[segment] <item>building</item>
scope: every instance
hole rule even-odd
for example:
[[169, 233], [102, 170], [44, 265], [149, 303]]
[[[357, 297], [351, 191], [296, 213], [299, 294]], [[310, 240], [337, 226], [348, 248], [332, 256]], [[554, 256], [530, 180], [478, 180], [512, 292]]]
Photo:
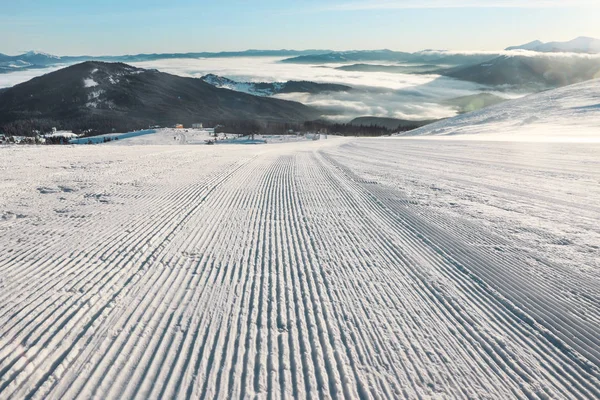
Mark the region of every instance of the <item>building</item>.
[[184, 128], [183, 124], [177, 124], [173, 127], [176, 129], [184, 129]]
[[192, 124], [192, 128], [195, 129], [203, 129], [203, 124], [201, 123], [194, 123], [196, 124]]

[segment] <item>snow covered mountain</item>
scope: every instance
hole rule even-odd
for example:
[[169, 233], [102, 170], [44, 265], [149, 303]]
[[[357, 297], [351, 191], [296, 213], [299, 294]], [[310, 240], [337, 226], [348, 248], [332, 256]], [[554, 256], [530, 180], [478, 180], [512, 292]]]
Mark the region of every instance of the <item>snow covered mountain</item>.
[[599, 79], [531, 95], [520, 99], [510, 101], [428, 125], [412, 131], [398, 134], [404, 136], [455, 136], [459, 138], [528, 140], [542, 139], [562, 141], [600, 141], [600, 79]]
[[519, 46], [512, 46], [505, 49], [507, 50], [526, 50], [542, 52], [564, 52], [583, 53], [596, 54], [600, 53], [600, 39], [597, 39], [589, 37], [579, 37], [566, 42], [552, 42], [544, 43], [538, 40]]
[[536, 40], [522, 45], [516, 46], [512, 46], [505, 49], [505, 50], [509, 51], [514, 50], [528, 50], [535, 51], [535, 49], [544, 44], [544, 43], [538, 40]]
[[502, 55], [492, 60], [477, 64], [438, 71], [442, 75], [454, 78], [478, 83], [486, 85], [508, 85], [531, 90], [541, 90], [574, 84], [599, 77], [600, 69], [600, 57], [584, 55], [564, 54], [541, 54], [511, 55]]
[[17, 58], [28, 62], [32, 64], [43, 65], [49, 64], [53, 64], [60, 61], [61, 57], [47, 53], [36, 51], [30, 51], [18, 57]]
[[16, 56], [9, 56], [4, 54], [0, 54], [0, 73], [11, 72], [22, 69], [37, 68], [46, 67], [44, 66], [59, 64], [63, 62], [61, 57], [37, 51], [29, 51], [29, 52]]
[[92, 130], [96, 133], [108, 133], [113, 129], [124, 132], [155, 125], [168, 126], [178, 123], [190, 125], [196, 122], [224, 121], [266, 121], [301, 122], [318, 118], [321, 114], [316, 110], [296, 102], [272, 98], [263, 98], [214, 87], [199, 79], [182, 77], [156, 71], [137, 68], [121, 63], [94, 62], [90, 61], [65, 68], [42, 76], [0, 92], [0, 131], [29, 133], [34, 129], [45, 129], [53, 127], [68, 130]]
[[238, 82], [231, 79], [213, 74], [208, 74], [199, 78], [210, 85], [220, 88], [223, 88], [246, 93], [259, 96], [271, 96], [277, 93], [283, 85], [283, 83], [270, 83]]
[[353, 88], [344, 85], [334, 84], [318, 83], [306, 81], [270, 82], [239, 82], [225, 77], [209, 74], [199, 78], [203, 81], [213, 86], [250, 94], [257, 96], [267, 97], [283, 93], [309, 93], [314, 94], [328, 92], [337, 92], [348, 91]]

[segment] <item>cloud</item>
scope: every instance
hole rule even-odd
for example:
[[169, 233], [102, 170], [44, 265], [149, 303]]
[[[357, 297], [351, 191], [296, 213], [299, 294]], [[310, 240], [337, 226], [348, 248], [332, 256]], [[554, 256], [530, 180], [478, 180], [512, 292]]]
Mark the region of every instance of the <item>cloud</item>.
[[[280, 63], [281, 58], [267, 57], [240, 57], [234, 58], [180, 59], [159, 60], [131, 64], [143, 68], [154, 68], [164, 72], [182, 76], [198, 78], [211, 72], [237, 81], [268, 82], [295, 80], [303, 80], [324, 83], [336, 83], [351, 86], [354, 90], [347, 92], [335, 92], [318, 94], [295, 93], [276, 96], [282, 99], [297, 101], [318, 108], [329, 118], [341, 121], [346, 121], [361, 116], [376, 116], [415, 120], [444, 118], [456, 115], [456, 110], [445, 104], [443, 100], [489, 91], [489, 88], [476, 84], [433, 75], [389, 73], [385, 72], [356, 72], [339, 70], [335, 67], [348, 64], [328, 64], [319, 66], [300, 64]], [[23, 71], [9, 74], [0, 74], [0, 87], [8, 87], [59, 68]], [[509, 97], [504, 92], [502, 97]]]
[[57, 70], [65, 67], [67, 65], [60, 65], [46, 68], [37, 69], [33, 69], [18, 71], [8, 73], [0, 74], [0, 89], [10, 87], [27, 81], [35, 77], [43, 75]]
[[561, 52], [540, 52], [528, 50], [522, 50], [519, 49], [515, 50], [487, 51], [476, 50], [474, 51], [466, 50], [462, 51], [458, 50], [426, 50], [419, 52], [420, 54], [440, 56], [465, 55], [473, 56], [482, 55], [488, 55], [492, 57], [501, 56], [507, 56], [511, 57], [518, 56], [525, 57], [548, 58], [576, 58], [595, 59], [600, 58], [600, 54]]
[[548, 8], [561, 7], [565, 8], [582, 7], [599, 7], [597, 0], [573, 0], [566, 2], [563, 0], [528, 0], [526, 1], [520, 0], [421, 0], [366, 0], [362, 1], [355, 1], [342, 3], [325, 8], [323, 10], [351, 11], [370, 10], [411, 9], [442, 8]]
[[282, 99], [298, 101], [321, 110], [329, 118], [345, 122], [359, 116], [376, 116], [415, 120], [444, 118], [456, 115], [456, 110], [443, 103], [447, 99], [475, 94], [488, 89], [480, 85], [433, 75], [417, 75], [381, 72], [355, 72], [339, 70], [335, 67], [348, 64], [329, 64], [316, 66], [302, 64], [280, 63], [281, 58], [266, 57], [256, 58], [242, 58], [188, 59], [164, 60], [136, 63], [137, 67], [152, 68], [178, 75], [198, 78], [205, 74], [212, 73], [238, 81], [265, 82], [296, 80], [304, 80], [323, 83], [334, 83], [347, 85], [356, 89], [349, 92], [335, 92], [318, 94], [296, 93], [277, 95]]

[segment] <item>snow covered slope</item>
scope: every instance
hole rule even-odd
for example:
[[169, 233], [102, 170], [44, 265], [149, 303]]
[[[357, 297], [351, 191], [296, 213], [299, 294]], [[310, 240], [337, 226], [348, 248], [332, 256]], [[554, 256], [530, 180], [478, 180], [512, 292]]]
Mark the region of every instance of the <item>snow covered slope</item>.
[[10, 147], [1, 149], [0, 168], [12, 171], [1, 180], [0, 259], [0, 398], [214, 398], [275, 397], [486, 398], [592, 398], [599, 395], [599, 294], [597, 208], [591, 205], [599, 190], [586, 182], [598, 179], [598, 149], [586, 146], [515, 149], [509, 145], [435, 143], [428, 141], [366, 140], [285, 145], [267, 148], [118, 146], [66, 147]]
[[400, 135], [405, 136], [452, 136], [482, 140], [497, 139], [563, 141], [600, 141], [600, 80], [597, 79], [579, 84], [539, 93], [438, 122]]
[[221, 399], [270, 398], [493, 399], [591, 399], [600, 397], [600, 228], [600, 144], [544, 144], [405, 140], [392, 139], [345, 139], [263, 146], [159, 146], [137, 145], [55, 146], [0, 146], [0, 398], [5, 399]]

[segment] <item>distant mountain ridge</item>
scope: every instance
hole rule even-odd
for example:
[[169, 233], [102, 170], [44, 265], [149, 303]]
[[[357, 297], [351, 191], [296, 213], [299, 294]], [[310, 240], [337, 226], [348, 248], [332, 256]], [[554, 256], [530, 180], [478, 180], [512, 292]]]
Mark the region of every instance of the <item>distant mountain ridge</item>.
[[461, 65], [472, 64], [492, 59], [500, 55], [500, 53], [458, 53], [441, 50], [428, 50], [412, 53], [402, 52], [387, 50], [366, 50], [362, 51], [351, 51], [331, 52], [323, 54], [301, 55], [285, 59], [280, 62], [285, 63], [310, 64], [362, 63], [367, 62], [380, 61], [394, 63], [413, 63], [448, 65]]
[[545, 43], [538, 40], [519, 46], [512, 46], [505, 49], [507, 50], [527, 50], [539, 52], [568, 52], [577, 53], [600, 54], [600, 39], [588, 37], [579, 37], [572, 40], [564, 42], [551, 42]]
[[532, 51], [544, 44], [544, 43], [538, 40], [536, 40], [522, 45], [516, 46], [512, 46], [505, 49], [505, 50], [509, 51], [516, 50], [532, 50]]
[[569, 85], [589, 80], [600, 76], [600, 57], [575, 56], [567, 55], [550, 55], [543, 54], [534, 57], [527, 55], [503, 55], [492, 60], [474, 65], [453, 68], [437, 71], [441, 75], [486, 85], [499, 86], [507, 85], [532, 90], [541, 90]]
[[318, 118], [321, 114], [314, 109], [299, 103], [272, 98], [264, 98], [230, 90], [217, 88], [199, 79], [182, 77], [156, 71], [137, 68], [122, 63], [84, 62], [33, 79], [0, 92], [0, 131], [48, 128], [54, 126], [60, 129], [77, 130], [91, 129], [96, 133], [106, 133], [112, 130], [123, 131], [138, 129], [154, 125], [168, 126], [178, 123], [189, 125], [196, 122], [243, 121], [266, 121], [301, 122]]
[[401, 74], [418, 73], [423, 73], [436, 71], [439, 67], [438, 65], [430, 64], [401, 65], [387, 65], [371, 64], [359, 63], [357, 64], [345, 65], [334, 68], [338, 70], [352, 72], [374, 72], [397, 73]]
[[46, 53], [34, 51], [30, 51], [21, 55], [11, 56], [0, 53], [0, 73], [12, 72], [24, 69], [39, 68], [60, 64], [72, 64], [87, 61], [124, 62], [138, 62], [159, 60], [163, 59], [210, 58], [251, 57], [287, 57], [320, 54], [327, 54], [330, 50], [252, 50], [225, 52], [200, 52], [178, 53], [162, 53], [110, 56], [58, 56]]
[[322, 54], [301, 55], [281, 61], [287, 63], [342, 63], [364, 61], [404, 61], [410, 58], [411, 53], [393, 51], [386, 49], [380, 50], [364, 50], [342, 51], [333, 51]]
[[212, 74], [208, 74], [200, 78], [200, 79], [216, 87], [228, 89], [251, 94], [258, 96], [271, 96], [283, 93], [308, 93], [315, 94], [329, 92], [336, 92], [353, 90], [348, 86], [336, 84], [318, 83], [307, 81], [268, 82], [238, 82], [228, 78], [219, 76]]

